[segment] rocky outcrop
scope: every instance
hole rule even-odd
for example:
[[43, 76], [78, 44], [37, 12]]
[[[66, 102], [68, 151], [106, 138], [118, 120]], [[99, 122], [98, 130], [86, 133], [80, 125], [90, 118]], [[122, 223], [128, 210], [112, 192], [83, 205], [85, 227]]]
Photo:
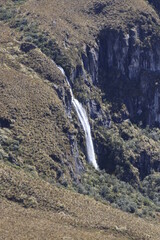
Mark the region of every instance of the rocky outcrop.
[[88, 46], [87, 45], [84, 51], [84, 53], [82, 53], [82, 62], [84, 69], [91, 77], [92, 82], [93, 84], [97, 84], [98, 82], [98, 67], [99, 55], [99, 51], [98, 46], [93, 47], [91, 48]]
[[[94, 138], [95, 150], [97, 155], [98, 163], [101, 169], [105, 169], [108, 173], [114, 173], [125, 181], [134, 182], [138, 183], [138, 181], [143, 179], [154, 170], [158, 172], [160, 168], [160, 163], [158, 155], [153, 157], [154, 153], [158, 151], [153, 142], [144, 143], [150, 141], [140, 137], [136, 145], [134, 142], [137, 138], [137, 135], [129, 136], [126, 131], [123, 135], [119, 134], [121, 124], [125, 121], [131, 120], [128, 129], [132, 127], [132, 122], [142, 127], [148, 126], [160, 126], [160, 45], [157, 41], [159, 37], [158, 33], [156, 36], [149, 31], [144, 30], [138, 25], [130, 26], [127, 31], [108, 29], [102, 30], [99, 35], [98, 44], [93, 47], [86, 46], [81, 56], [83, 62], [76, 69], [72, 78], [73, 88], [75, 79], [80, 77], [83, 79], [82, 83], [86, 86], [87, 94], [82, 103], [86, 105], [92, 124], [92, 129]], [[130, 148], [132, 152], [128, 150], [128, 144], [131, 144]], [[136, 139], [131, 143], [129, 142], [131, 138]], [[101, 89], [102, 95], [98, 93], [98, 89]], [[144, 147], [140, 146], [143, 141]], [[108, 102], [110, 107], [106, 108]], [[139, 128], [139, 134], [141, 134], [141, 129]], [[95, 97], [98, 94], [99, 100]], [[111, 128], [110, 134], [107, 132]], [[134, 129], [135, 133], [138, 130]], [[138, 147], [138, 150], [133, 149]]]

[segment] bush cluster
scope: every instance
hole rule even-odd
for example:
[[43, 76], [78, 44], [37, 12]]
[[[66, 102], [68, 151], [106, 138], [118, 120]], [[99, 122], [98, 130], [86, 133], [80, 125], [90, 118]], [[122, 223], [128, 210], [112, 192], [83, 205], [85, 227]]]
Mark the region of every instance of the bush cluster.
[[[85, 173], [82, 178], [82, 182], [80, 184], [76, 185], [75, 184], [75, 188], [79, 193], [91, 196], [98, 200], [100, 200], [104, 202], [108, 202], [112, 204], [112, 206], [120, 209], [126, 212], [133, 213], [141, 217], [152, 216], [150, 217], [155, 217], [155, 212], [159, 212], [160, 208], [157, 203], [156, 201], [156, 197], [155, 196], [155, 201], [152, 201], [145, 189], [145, 194], [134, 188], [128, 183], [118, 180], [115, 176], [111, 175], [108, 174], [103, 171], [99, 173], [90, 173], [90, 169], [89, 171]], [[147, 180], [142, 184], [145, 186]], [[149, 182], [147, 182], [147, 185], [149, 189]], [[154, 195], [157, 196], [157, 194]], [[151, 192], [153, 191], [152, 189]]]

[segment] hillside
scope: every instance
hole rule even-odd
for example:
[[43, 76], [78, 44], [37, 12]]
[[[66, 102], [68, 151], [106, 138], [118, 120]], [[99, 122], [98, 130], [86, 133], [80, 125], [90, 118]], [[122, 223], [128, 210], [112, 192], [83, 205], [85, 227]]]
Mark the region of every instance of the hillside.
[[[160, 158], [160, 40], [160, 29], [159, 6], [155, 1], [137, 0], [103, 0], [99, 1], [83, 0], [38, 0], [10, 0], [6, 1], [0, 0], [0, 157], [0, 206], [1, 210], [0, 231], [0, 239], [132, 239], [149, 239], [158, 240], [160, 235]], [[83, 106], [87, 113], [91, 129], [96, 158], [99, 168], [98, 172], [88, 161], [85, 134], [74, 107], [69, 84], [57, 66], [63, 67], [71, 85], [74, 95]]]
[[[3, 182], [3, 186], [5, 190], [7, 197], [11, 202], [7, 201], [2, 198], [1, 201], [1, 212], [0, 231], [1, 239], [38, 239], [61, 239], [65, 238], [78, 239], [147, 239], [159, 240], [159, 221], [152, 220], [152, 223], [146, 220], [127, 214], [103, 204], [88, 197], [75, 193], [74, 192], [53, 186], [45, 181], [34, 177], [23, 171], [2, 165], [0, 171]], [[14, 198], [16, 192], [17, 195], [17, 199]], [[25, 205], [25, 209], [21, 207]]]

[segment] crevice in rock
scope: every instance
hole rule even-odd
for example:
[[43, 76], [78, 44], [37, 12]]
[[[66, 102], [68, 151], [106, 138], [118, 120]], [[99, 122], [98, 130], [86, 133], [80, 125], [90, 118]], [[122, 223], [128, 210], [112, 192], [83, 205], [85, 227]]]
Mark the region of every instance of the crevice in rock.
[[0, 128], [9, 128], [10, 130], [11, 126], [11, 120], [10, 120], [6, 118], [0, 117]]

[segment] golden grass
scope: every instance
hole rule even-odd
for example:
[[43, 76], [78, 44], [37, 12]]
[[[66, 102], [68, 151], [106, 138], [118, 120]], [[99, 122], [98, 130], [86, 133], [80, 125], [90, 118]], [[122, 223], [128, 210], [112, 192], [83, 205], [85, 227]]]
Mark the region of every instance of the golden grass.
[[[14, 238], [19, 239], [63, 239], [65, 237], [69, 237], [72, 239], [110, 239], [127, 239], [132, 239], [143, 240], [148, 239], [159, 240], [160, 232], [158, 222], [151, 222], [136, 217], [130, 214], [124, 213], [109, 206], [96, 201], [86, 196], [80, 195], [71, 191], [60, 188], [57, 187], [37, 178], [32, 177], [21, 170], [14, 169], [1, 163], [0, 171], [1, 195], [16, 201], [18, 201], [26, 206], [34, 206], [34, 209], [25, 209], [15, 203], [7, 202], [2, 198], [0, 204], [1, 211], [0, 232], [1, 239], [10, 239]], [[30, 199], [27, 204], [26, 199]], [[32, 204], [34, 198], [34, 204]]]
[[[128, 24], [131, 24], [139, 19], [140, 19], [140, 13], [145, 13], [160, 21], [157, 15], [151, 6], [144, 0], [139, 0], [137, 3], [137, 0], [109, 0], [105, 1], [103, 0], [99, 1], [81, 0], [82, 1], [74, 0], [75, 1], [67, 0], [44, 0], [36, 1], [32, 0], [31, 1], [27, 1], [25, 5], [21, 7], [22, 14], [30, 12], [30, 20], [36, 20], [44, 30], [48, 30], [50, 34], [54, 36], [58, 40], [61, 45], [63, 45], [68, 42], [70, 45], [79, 46], [85, 42], [91, 43], [95, 38], [100, 29], [105, 27], [116, 28], [120, 28], [125, 29]], [[106, 4], [102, 14], [96, 15], [92, 12], [93, 7], [96, 2]]]

